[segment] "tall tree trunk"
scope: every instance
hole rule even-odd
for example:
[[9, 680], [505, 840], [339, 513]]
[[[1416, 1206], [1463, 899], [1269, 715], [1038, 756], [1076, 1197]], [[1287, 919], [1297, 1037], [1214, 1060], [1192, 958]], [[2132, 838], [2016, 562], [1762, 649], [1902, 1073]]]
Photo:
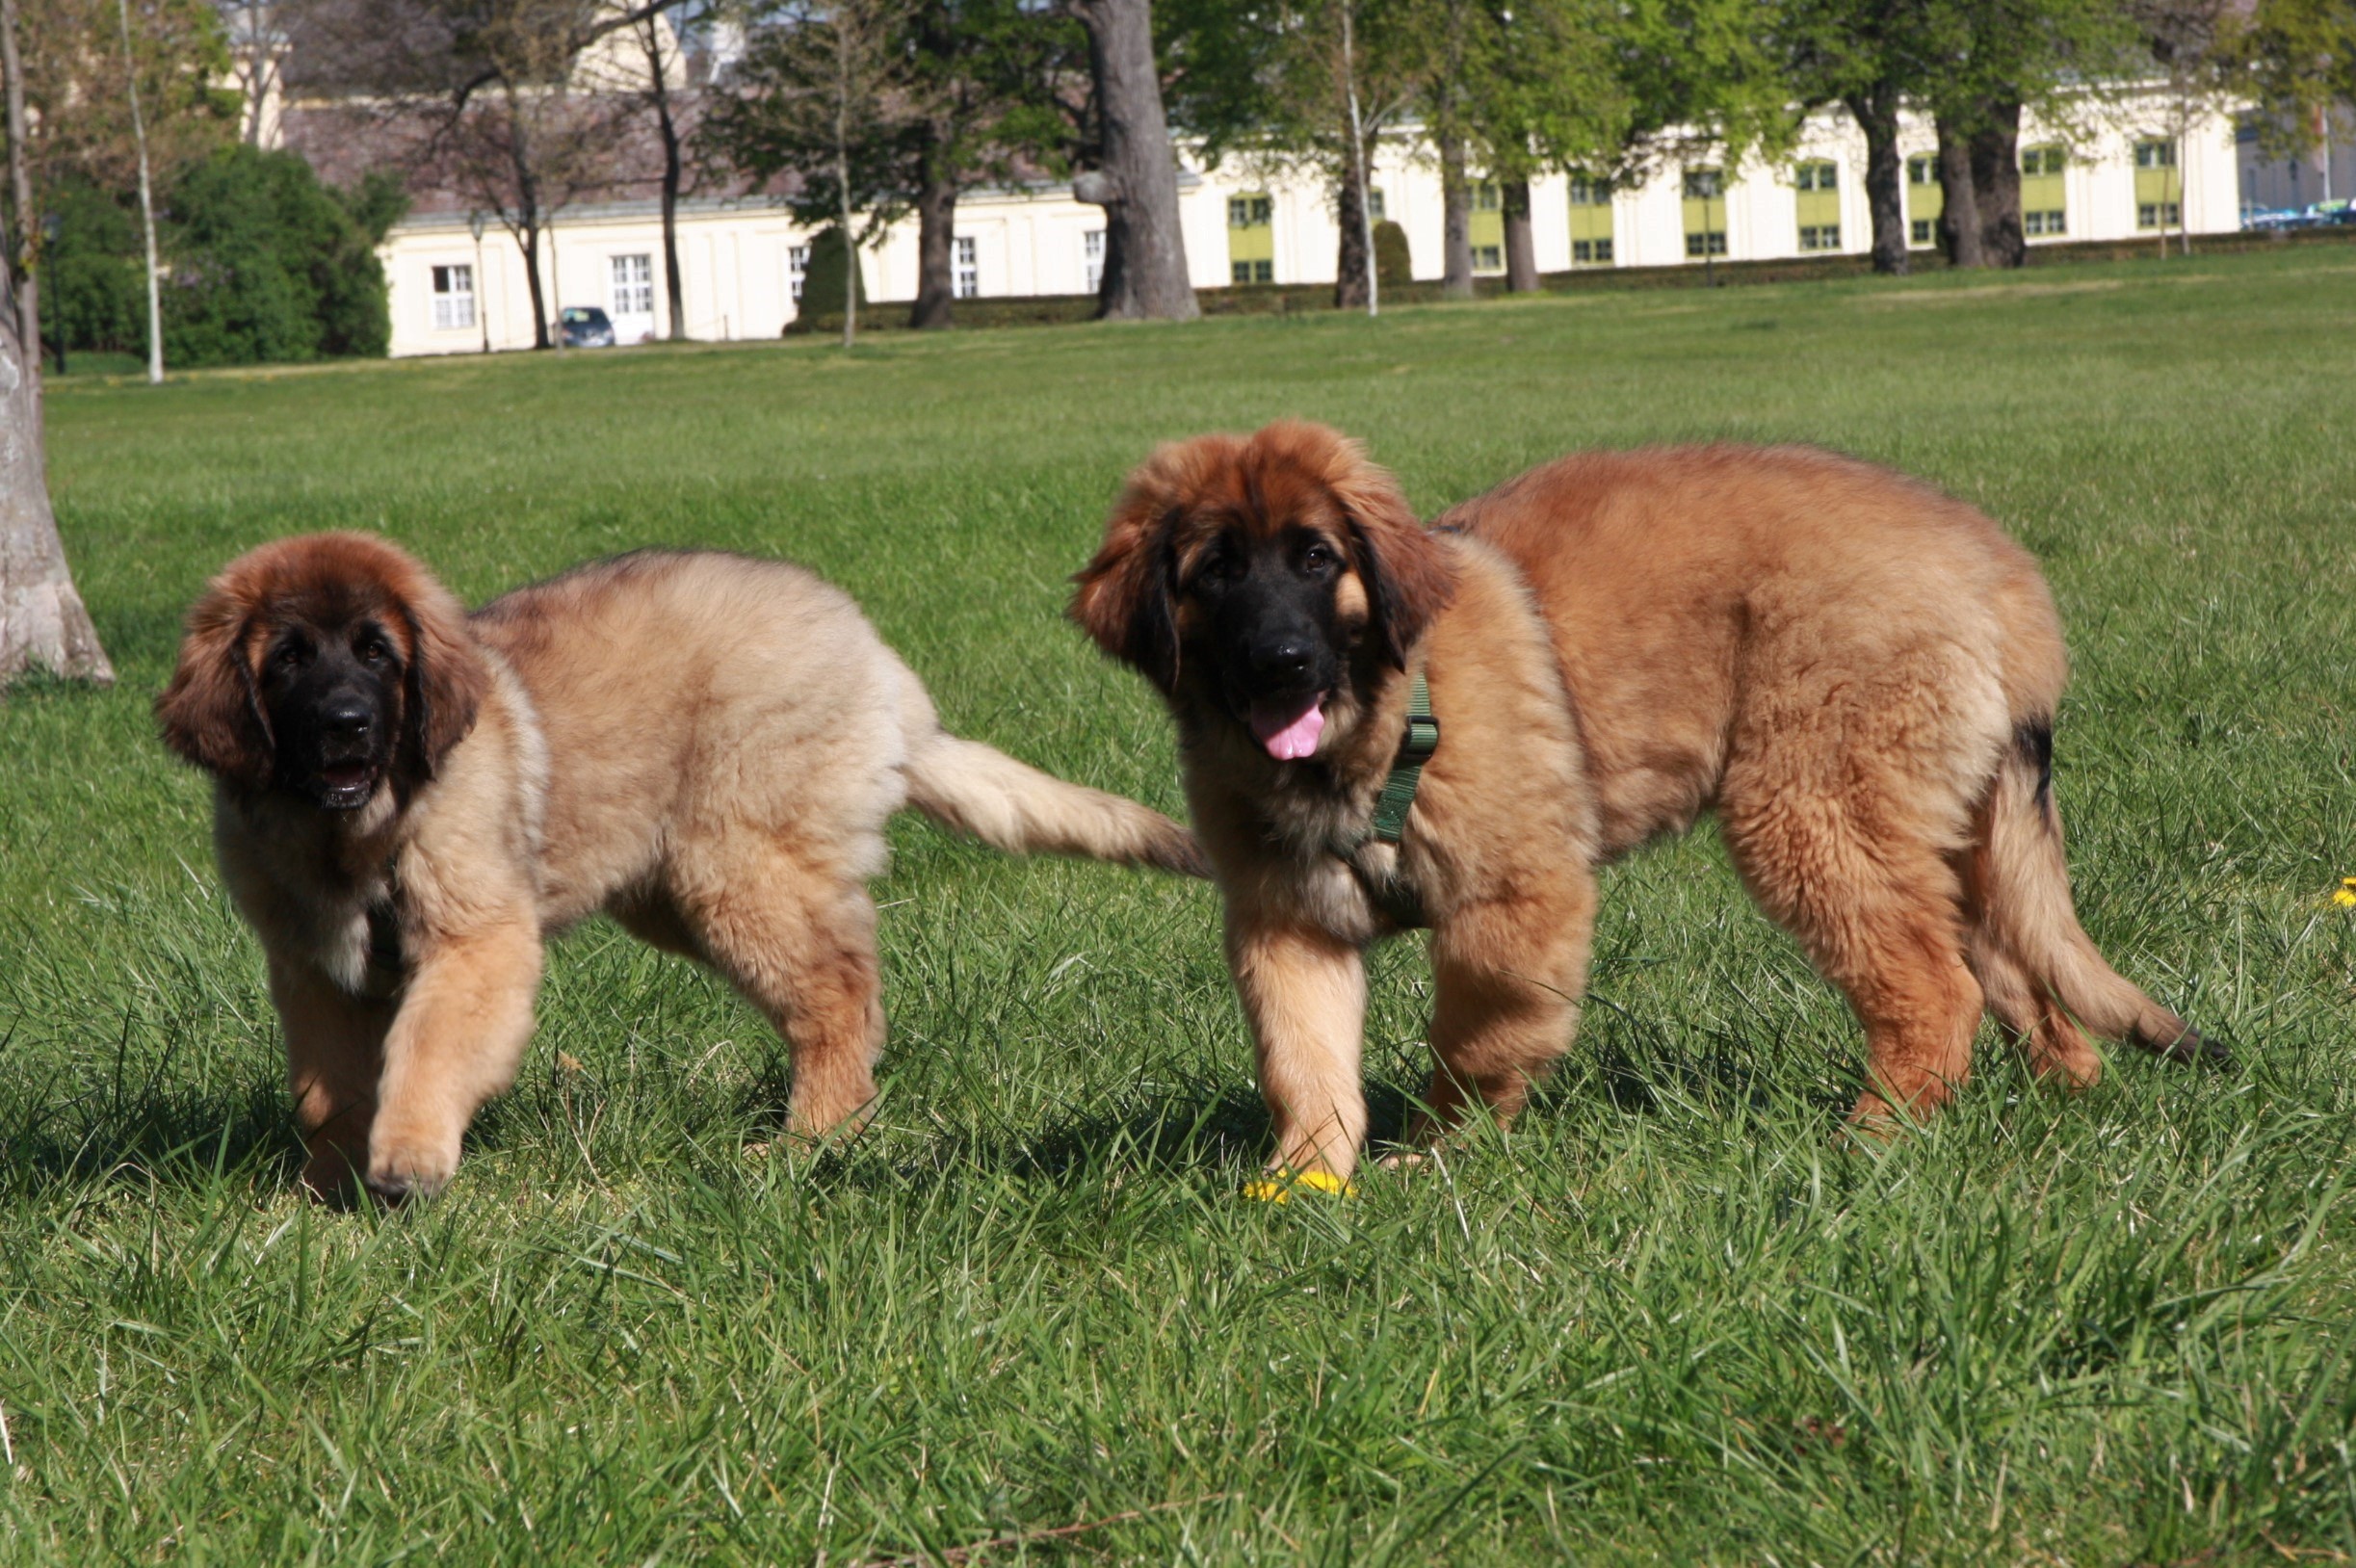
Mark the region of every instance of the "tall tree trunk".
[[1503, 231], [1505, 270], [1505, 287], [1508, 293], [1536, 292], [1540, 286], [1534, 255], [1534, 234], [1531, 221], [1530, 181], [1524, 179], [1505, 182], [1502, 187]]
[[16, 232], [0, 235], [0, 691], [30, 668], [46, 668], [64, 677], [111, 685], [115, 674], [71, 578], [46, 488], [37, 276], [32, 240], [37, 224], [25, 151], [26, 123], [16, 0], [0, 0], [0, 73], [4, 73], [10, 191]]
[[[663, 64], [659, 43], [649, 49], [649, 59], [654, 74], [653, 90], [658, 127], [664, 149], [664, 168], [661, 191], [661, 222], [669, 340], [684, 341], [688, 337], [684, 306], [683, 274], [679, 257], [677, 227], [677, 207], [683, 182], [682, 140], [672, 112], [663, 74]], [[648, 18], [649, 29], [657, 26], [656, 18]]]
[[1366, 306], [1373, 264], [1365, 214], [1363, 189], [1354, 158], [1347, 158], [1337, 188], [1336, 214], [1338, 233], [1337, 274], [1333, 301], [1337, 309], [1354, 309]]
[[836, 176], [838, 184], [838, 219], [845, 260], [843, 349], [850, 352], [855, 344], [857, 303], [860, 291], [857, 247], [852, 224], [852, 204], [849, 153], [849, 118], [851, 83], [851, 45], [844, 29], [838, 25], [835, 30], [838, 57], [838, 76], [833, 127]]
[[539, 255], [542, 228], [536, 209], [526, 207], [511, 230], [524, 256], [528, 289], [534, 319], [534, 346], [536, 350], [548, 350], [552, 344], [549, 327], [550, 315], [545, 297]]
[[1938, 244], [1951, 268], [1976, 270], [1985, 265], [1981, 227], [1968, 139], [1942, 118], [1937, 124], [1937, 165], [1942, 194], [1942, 211], [1937, 224]]
[[1472, 299], [1474, 292], [1470, 228], [1471, 196], [1465, 164], [1465, 149], [1461, 137], [1444, 131], [1439, 138], [1442, 180], [1444, 230], [1442, 294], [1447, 299]]
[[1862, 130], [1867, 144], [1865, 185], [1870, 216], [1872, 268], [1877, 274], [1905, 275], [1910, 270], [1904, 194], [1904, 170], [1898, 147], [1898, 93], [1894, 84], [1884, 81], [1846, 101], [1846, 106]]
[[[1365, 127], [1355, 72], [1354, 15], [1357, 0], [1343, 0], [1341, 11], [1343, 52], [1343, 84], [1348, 115], [1348, 187], [1356, 196], [1359, 267], [1358, 279], [1369, 318], [1378, 317], [1380, 277], [1375, 254]], [[1343, 297], [1350, 273], [1346, 264], [1337, 271], [1337, 307], [1347, 302]], [[1345, 237], [1340, 259], [1347, 264], [1350, 252], [1348, 235], [1351, 227], [1346, 207], [1342, 215]]]
[[148, 381], [160, 385], [165, 378], [160, 309], [160, 287], [157, 275], [158, 257], [149, 157], [131, 39], [127, 0], [118, 0], [118, 15], [126, 72], [127, 94], [135, 139], [138, 188], [144, 246], [148, 340]]
[[947, 158], [935, 139], [923, 159], [916, 207], [919, 223], [918, 248], [919, 268], [918, 290], [908, 322], [911, 327], [920, 329], [947, 328], [953, 325], [955, 291], [953, 248], [957, 188], [946, 170]]
[[1177, 162], [1165, 117], [1154, 51], [1150, 0], [1072, 0], [1072, 10], [1087, 33], [1091, 69], [1101, 119], [1103, 167], [1074, 182], [1077, 198], [1106, 208], [1106, 248], [1098, 315], [1102, 318], [1192, 320], [1200, 314], [1189, 273], [1178, 200]]
[[2021, 104], [2015, 100], [1989, 103], [1982, 108], [1979, 125], [1971, 137], [1970, 159], [1985, 265], [2006, 268], [2025, 266], [2027, 248], [2022, 217], [2018, 136]]

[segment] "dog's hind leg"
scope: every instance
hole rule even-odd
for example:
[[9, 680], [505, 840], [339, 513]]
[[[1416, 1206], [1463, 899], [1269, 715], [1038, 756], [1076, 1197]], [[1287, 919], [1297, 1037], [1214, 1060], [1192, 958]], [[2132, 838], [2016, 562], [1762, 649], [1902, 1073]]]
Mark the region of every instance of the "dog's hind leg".
[[1879, 1123], [1897, 1112], [1919, 1114], [1941, 1107], [1968, 1078], [1983, 992], [1965, 961], [1958, 887], [1947, 856], [1933, 844], [1885, 818], [1874, 831], [1860, 825], [1853, 812], [1826, 798], [1780, 795], [1763, 809], [1723, 809], [1721, 824], [1737, 866], [1757, 902], [1797, 939], [1821, 975], [1841, 989], [1867, 1033], [1867, 1080], [1850, 1115], [1853, 1122]]
[[692, 872], [677, 893], [679, 910], [703, 954], [775, 1027], [788, 1044], [792, 1072], [788, 1127], [796, 1137], [811, 1139], [856, 1123], [877, 1091], [872, 1071], [885, 1040], [875, 907], [862, 880], [819, 856], [769, 837], [749, 833], [729, 839], [726, 853], [696, 857], [723, 874], [696, 883]]
[[1572, 1042], [1586, 974], [1597, 898], [1594, 876], [1584, 865], [1568, 865], [1543, 888], [1534, 870], [1524, 881], [1522, 898], [1482, 903], [1452, 915], [1434, 929], [1430, 947], [1436, 994], [1429, 1037], [1436, 1064], [1425, 1097], [1426, 1108], [1404, 1137], [1410, 1148], [1442, 1140], [1476, 1103], [1506, 1123]]

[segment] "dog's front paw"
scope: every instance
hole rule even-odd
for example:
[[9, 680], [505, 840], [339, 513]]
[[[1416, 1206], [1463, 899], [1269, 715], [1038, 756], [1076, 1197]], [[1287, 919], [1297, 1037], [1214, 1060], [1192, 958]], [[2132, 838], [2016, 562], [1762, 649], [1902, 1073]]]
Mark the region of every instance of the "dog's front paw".
[[373, 1139], [365, 1185], [380, 1201], [390, 1204], [437, 1195], [455, 1174], [459, 1152], [455, 1139], [445, 1147], [433, 1140], [380, 1137]]

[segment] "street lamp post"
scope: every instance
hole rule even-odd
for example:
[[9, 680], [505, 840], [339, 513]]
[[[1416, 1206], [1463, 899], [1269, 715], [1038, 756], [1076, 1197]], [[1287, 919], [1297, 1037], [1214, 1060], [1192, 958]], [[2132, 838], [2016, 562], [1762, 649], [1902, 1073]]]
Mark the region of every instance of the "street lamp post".
[[486, 354], [490, 352], [486, 306], [487, 297], [487, 280], [484, 271], [482, 244], [486, 227], [485, 216], [479, 210], [470, 212], [468, 222], [475, 248], [475, 306], [482, 334], [482, 352]]

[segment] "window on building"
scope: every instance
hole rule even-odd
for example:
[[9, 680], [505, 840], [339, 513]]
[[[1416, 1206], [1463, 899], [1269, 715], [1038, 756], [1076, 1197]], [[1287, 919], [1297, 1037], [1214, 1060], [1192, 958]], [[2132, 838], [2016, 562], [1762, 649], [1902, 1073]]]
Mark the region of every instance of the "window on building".
[[1840, 235], [1841, 210], [1838, 166], [1830, 161], [1815, 160], [1798, 163], [1794, 168], [1795, 214], [1801, 251], [1838, 250], [1841, 247]]
[[2022, 176], [2020, 197], [2026, 236], [2051, 238], [2067, 234], [2066, 198], [2066, 156], [2064, 148], [2055, 144], [2021, 149]]
[[1909, 244], [1915, 248], [1930, 248], [1936, 244], [1938, 219], [1943, 215], [1945, 192], [1940, 182], [1936, 157], [1929, 155], [1914, 155], [1907, 162], [1907, 186], [1904, 196], [1909, 222]]
[[1474, 272], [1494, 274], [1504, 271], [1503, 254], [1504, 236], [1501, 187], [1495, 181], [1476, 181], [1470, 193], [1469, 238]]
[[1683, 173], [1683, 219], [1687, 257], [1697, 259], [1727, 253], [1722, 170], [1713, 168], [1688, 168]]
[[798, 303], [802, 298], [810, 257], [810, 247], [804, 244], [789, 246], [787, 251], [787, 274], [789, 297]]
[[979, 297], [978, 241], [971, 236], [956, 236], [953, 242], [954, 289], [955, 298], [972, 299]]
[[1264, 194], [1248, 194], [1228, 198], [1228, 229], [1227, 233], [1232, 281], [1237, 284], [1269, 283], [1273, 281], [1273, 198]]
[[1574, 266], [1608, 265], [1614, 260], [1615, 218], [1610, 182], [1605, 179], [1578, 172], [1571, 177], [1569, 224]]
[[653, 312], [651, 259], [647, 254], [617, 255], [610, 258], [611, 277], [610, 310], [615, 317], [650, 316]]
[[1105, 252], [1105, 232], [1102, 228], [1086, 230], [1083, 235], [1083, 260], [1086, 293], [1095, 294], [1101, 291]]
[[1379, 222], [1387, 220], [1385, 192], [1379, 187], [1370, 189], [1367, 199], [1369, 212], [1373, 222]]
[[432, 323], [436, 330], [471, 329], [477, 323], [474, 269], [469, 263], [432, 267]]
[[2178, 146], [2174, 141], [2152, 138], [2136, 142], [2133, 148], [2135, 193], [2138, 229], [2157, 230], [2181, 227], [2183, 186], [2178, 162]]

